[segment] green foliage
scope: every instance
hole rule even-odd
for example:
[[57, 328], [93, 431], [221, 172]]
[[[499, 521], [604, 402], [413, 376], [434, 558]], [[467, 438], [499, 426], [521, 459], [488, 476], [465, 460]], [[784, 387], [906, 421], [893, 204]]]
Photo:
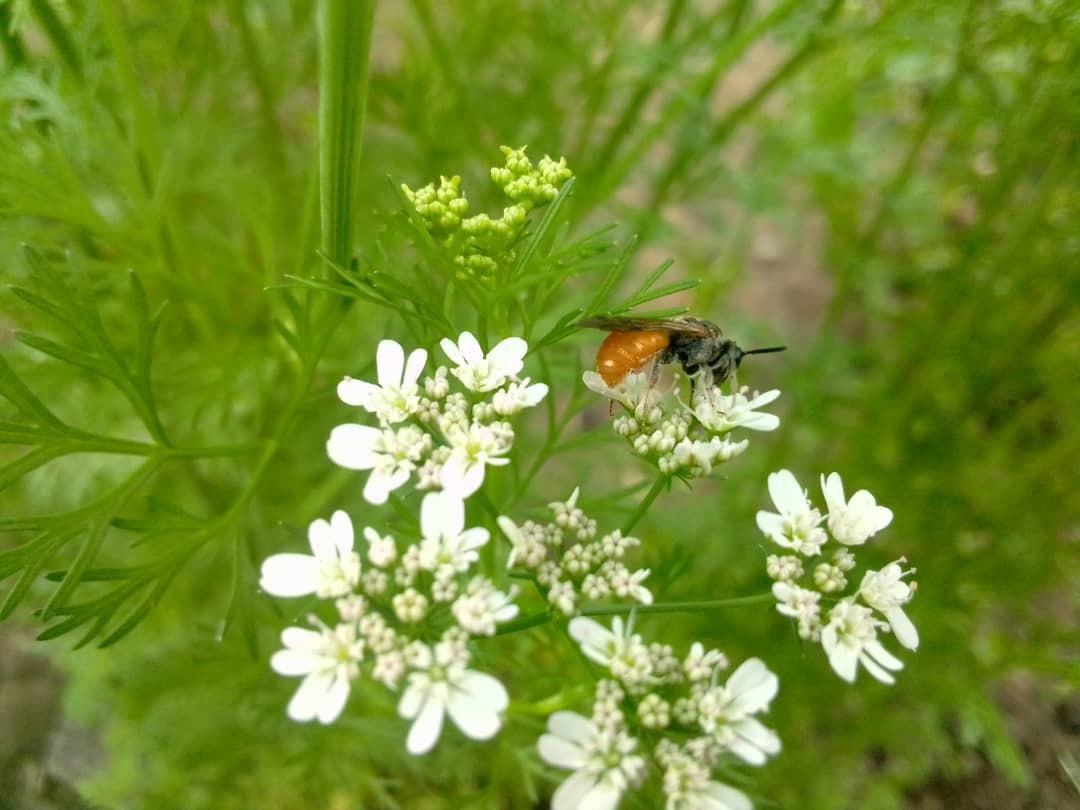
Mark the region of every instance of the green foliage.
[[[533, 807], [551, 792], [552, 778], [530, 751], [553, 696], [586, 671], [550, 626], [485, 642], [536, 671], [498, 740], [482, 746], [449, 735], [432, 759], [408, 759], [385, 691], [363, 690], [332, 729], [294, 725], [282, 713], [289, 689], [265, 664], [286, 616], [256, 592], [257, 565], [268, 553], [295, 549], [306, 521], [346, 507], [361, 524], [404, 519], [367, 511], [355, 476], [332, 468], [322, 450], [330, 427], [349, 418], [332, 393], [342, 374], [367, 375], [380, 337], [427, 347], [469, 328], [486, 344], [515, 333], [530, 341], [529, 371], [554, 391], [489, 493], [498, 510], [526, 518], [582, 482], [586, 508], [619, 526], [645, 497], [657, 499], [637, 527], [660, 601], [717, 600], [759, 593], [767, 586], [753, 512], [765, 505], [765, 473], [788, 465], [804, 480], [836, 468], [897, 512], [879, 563], [905, 552], [921, 573], [911, 613], [924, 639], [895, 687], [840, 684], [776, 614], [759, 606], [703, 613], [679, 625], [643, 614], [642, 631], [763, 656], [782, 679], [773, 717], [787, 750], [757, 776], [756, 791], [783, 806], [895, 808], [930, 778], [963, 774], [977, 751], [1013, 782], [1037, 781], [991, 697], [994, 682], [1019, 668], [1052, 684], [1079, 685], [1063, 663], [1076, 571], [1076, 390], [1080, 191], [1080, 28], [1068, 2], [780, 2], [567, 4], [472, 2], [381, 4], [371, 30], [370, 3], [162, 3], [0, 2], [0, 268], [7, 283], [0, 341], [0, 616], [36, 625], [69, 672], [68, 710], [103, 733], [113, 758], [86, 790], [107, 807]], [[732, 466], [729, 480], [646, 494], [650, 472], [629, 462], [579, 378], [597, 335], [577, 336], [576, 321], [597, 314], [690, 310], [748, 342], [784, 336], [788, 354], [746, 370], [747, 383], [783, 389], [784, 426]], [[572, 166], [505, 149], [506, 166], [487, 169], [500, 143], [525, 143]], [[62, 652], [60, 644], [113, 644], [107, 651]]]

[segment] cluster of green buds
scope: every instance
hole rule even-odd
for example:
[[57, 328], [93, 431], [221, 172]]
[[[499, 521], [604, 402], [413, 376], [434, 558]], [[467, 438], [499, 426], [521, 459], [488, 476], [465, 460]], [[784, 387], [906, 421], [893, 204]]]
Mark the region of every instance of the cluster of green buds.
[[530, 211], [554, 201], [562, 187], [573, 175], [563, 157], [556, 161], [545, 155], [535, 166], [526, 155], [526, 146], [516, 150], [503, 145], [505, 166], [490, 168], [491, 179], [513, 203], [503, 209], [502, 216], [495, 220], [484, 212], [469, 217], [469, 203], [461, 187], [460, 176], [441, 177], [438, 186], [431, 183], [415, 191], [403, 184], [402, 190], [421, 218], [427, 231], [447, 249], [458, 268], [459, 277], [487, 281], [493, 280], [499, 268], [514, 261], [514, 245], [527, 223]]

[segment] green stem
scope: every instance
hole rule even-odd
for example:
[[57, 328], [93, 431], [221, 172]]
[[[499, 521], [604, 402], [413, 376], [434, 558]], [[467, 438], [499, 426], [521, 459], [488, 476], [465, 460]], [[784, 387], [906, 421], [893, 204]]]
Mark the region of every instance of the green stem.
[[365, 120], [370, 56], [375, 0], [324, 0], [321, 4], [322, 19], [320, 63], [319, 136], [322, 249], [328, 258], [342, 267], [348, 267], [352, 249], [355, 190], [358, 178], [361, 137]]
[[633, 513], [628, 519], [621, 530], [624, 536], [630, 535], [630, 533], [645, 514], [653, 502], [665, 488], [669, 485], [670, 477], [666, 475], [659, 476]]
[[647, 605], [624, 604], [583, 608], [581, 614], [587, 616], [619, 615], [632, 613], [636, 615], [674, 613], [692, 613], [769, 603], [776, 599], [770, 592], [760, 594], [716, 600], [704, 600], [666, 603], [658, 603]]
[[550, 611], [544, 611], [539, 613], [523, 616], [500, 625], [496, 632], [497, 637], [510, 634], [545, 624], [551, 620], [553, 616]]

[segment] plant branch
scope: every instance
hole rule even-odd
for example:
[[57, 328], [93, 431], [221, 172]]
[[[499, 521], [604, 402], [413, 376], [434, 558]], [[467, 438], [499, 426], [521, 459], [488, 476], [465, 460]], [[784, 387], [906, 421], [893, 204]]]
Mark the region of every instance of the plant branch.
[[670, 476], [666, 475], [660, 475], [641, 501], [638, 506], [622, 527], [621, 531], [624, 536], [630, 535], [630, 533], [645, 514], [653, 502], [659, 495], [662, 491], [668, 487], [670, 482]]

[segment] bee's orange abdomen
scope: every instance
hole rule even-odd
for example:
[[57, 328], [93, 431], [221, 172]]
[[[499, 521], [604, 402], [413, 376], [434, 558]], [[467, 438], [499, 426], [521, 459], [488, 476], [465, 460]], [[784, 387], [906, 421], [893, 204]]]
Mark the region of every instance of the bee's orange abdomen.
[[670, 344], [670, 335], [664, 331], [635, 331], [631, 332], [611, 332], [601, 345], [597, 355], [597, 371], [608, 386], [614, 387], [628, 374], [638, 369]]

